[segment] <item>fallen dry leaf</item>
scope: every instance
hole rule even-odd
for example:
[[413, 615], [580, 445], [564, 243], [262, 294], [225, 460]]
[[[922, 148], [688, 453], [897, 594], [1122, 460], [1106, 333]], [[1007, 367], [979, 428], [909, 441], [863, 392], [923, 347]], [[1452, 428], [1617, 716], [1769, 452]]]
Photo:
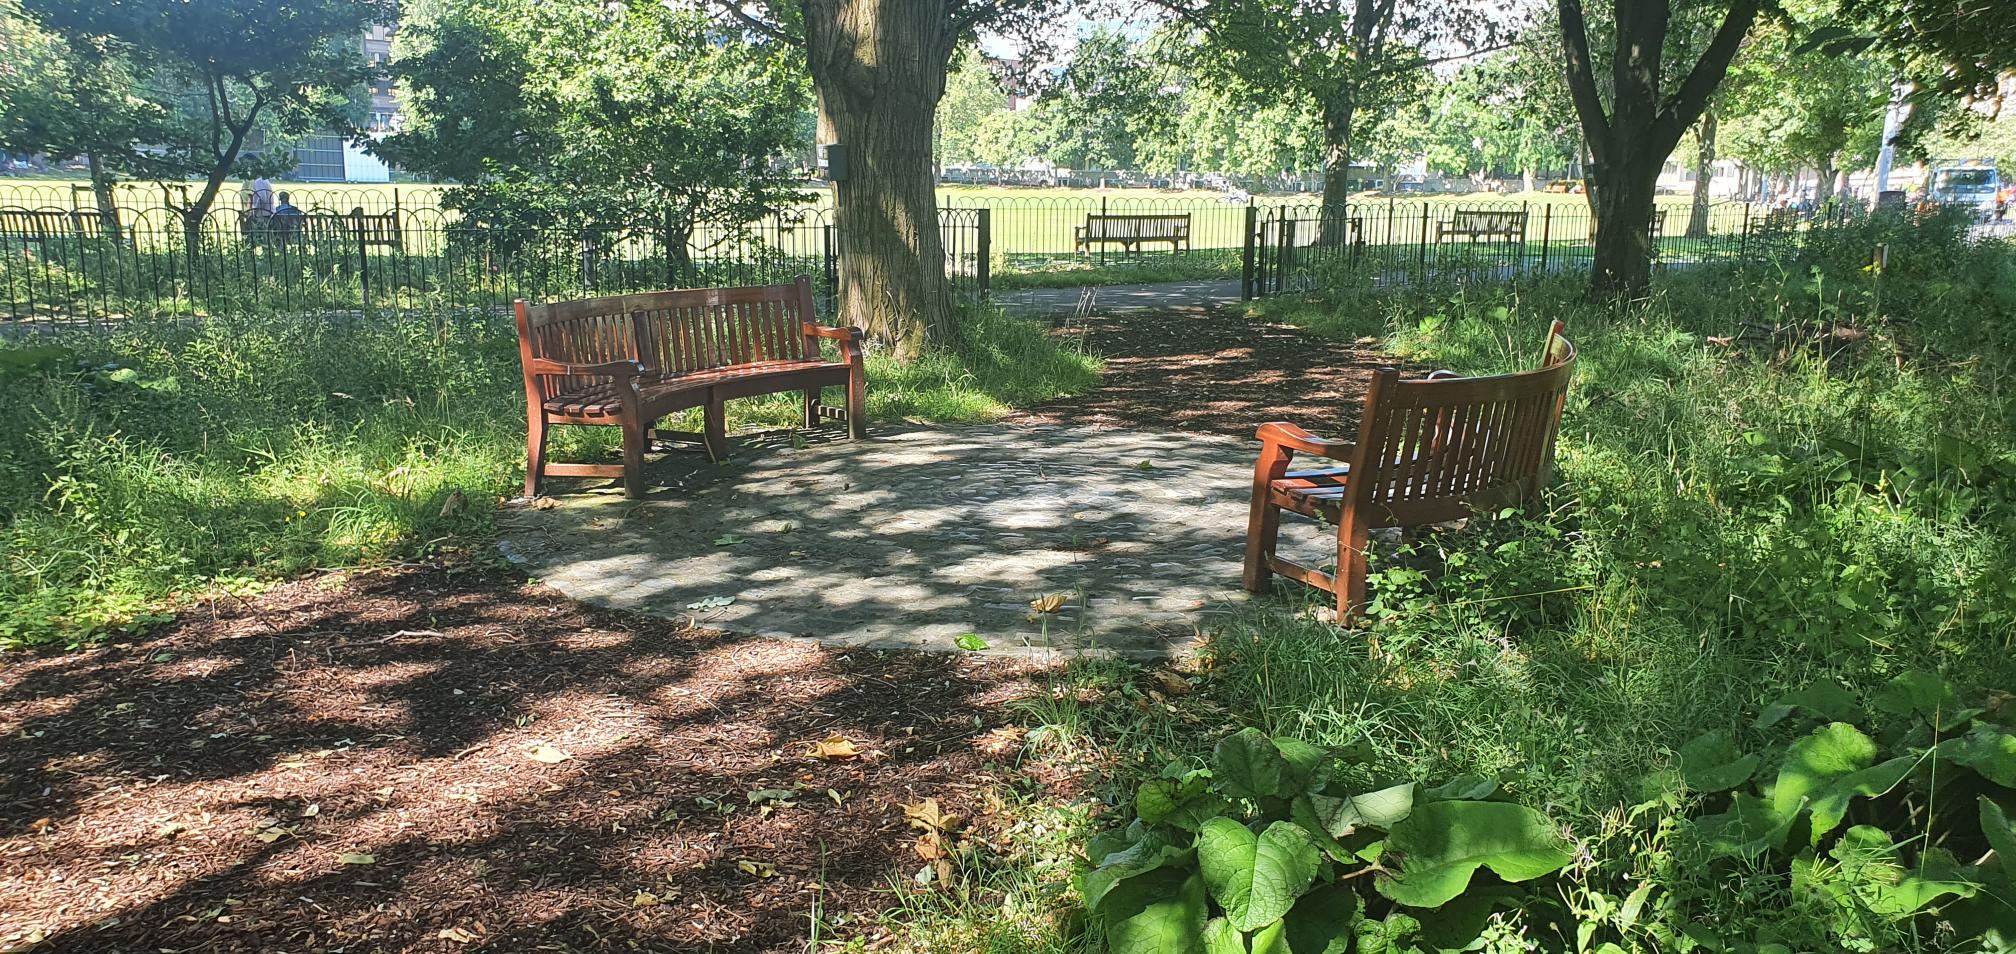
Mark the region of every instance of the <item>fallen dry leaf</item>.
[[338, 863], [344, 865], [375, 865], [375, 857], [372, 853], [360, 852], [346, 852], [338, 855]]
[[824, 759], [845, 759], [857, 757], [860, 753], [854, 742], [839, 734], [834, 734], [813, 744], [808, 754], [811, 758]]
[[768, 878], [775, 877], [777, 873], [776, 867], [772, 864], [745, 859], [736, 861], [736, 867], [744, 873], [756, 878]]
[[904, 814], [912, 826], [928, 832], [948, 832], [956, 825], [957, 816], [944, 814], [936, 798], [929, 798], [902, 807]]
[[1192, 685], [1179, 674], [1169, 670], [1155, 670], [1152, 674], [1152, 678], [1160, 690], [1170, 696], [1180, 696], [1187, 695], [1192, 689]]
[[572, 759], [570, 754], [549, 744], [542, 744], [529, 753], [529, 757], [536, 761], [547, 764], [556, 764]]
[[1068, 596], [1064, 594], [1048, 594], [1030, 602], [1030, 606], [1039, 614], [1049, 614], [1058, 612], [1068, 603]]
[[648, 891], [637, 890], [631, 902], [632, 908], [643, 908], [659, 906], [661, 899], [656, 895]]
[[533, 508], [537, 510], [546, 511], [556, 509], [558, 504], [555, 499], [548, 497], [541, 497], [533, 502]]
[[461, 944], [473, 943], [478, 939], [476, 934], [461, 928], [444, 928], [436, 934], [438, 939]]
[[944, 858], [946, 854], [942, 839], [936, 832], [928, 832], [916, 840], [913, 846], [914, 850], [919, 857], [927, 861], [934, 861]]

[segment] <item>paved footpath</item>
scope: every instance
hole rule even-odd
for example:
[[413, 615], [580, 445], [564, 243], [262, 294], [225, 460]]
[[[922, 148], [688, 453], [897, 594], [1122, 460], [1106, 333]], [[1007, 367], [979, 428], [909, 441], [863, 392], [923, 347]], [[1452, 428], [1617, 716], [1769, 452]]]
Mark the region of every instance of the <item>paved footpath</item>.
[[1239, 303], [1241, 283], [1237, 280], [1197, 280], [1164, 283], [1037, 289], [995, 289], [991, 296], [1009, 313], [1026, 317], [1062, 318], [1080, 314], [1115, 314], [1150, 311], [1170, 312], [1201, 311]]
[[[826, 441], [797, 449], [783, 436], [739, 440], [735, 458], [717, 467], [684, 450], [652, 466], [660, 487], [644, 500], [628, 500], [611, 491], [563, 494], [546, 510], [519, 503], [501, 515], [503, 551], [540, 580], [588, 603], [679, 618], [731, 631], [851, 646], [953, 650], [960, 636], [974, 633], [996, 652], [1109, 651], [1136, 658], [1172, 657], [1190, 649], [1202, 625], [1236, 607], [1253, 451], [1249, 443], [1215, 436], [1059, 426], [881, 431], [865, 442]], [[1029, 603], [1052, 594], [1067, 598], [1059, 612], [1035, 615]], [[1322, 536], [1310, 529], [1302, 542], [1320, 554]]]

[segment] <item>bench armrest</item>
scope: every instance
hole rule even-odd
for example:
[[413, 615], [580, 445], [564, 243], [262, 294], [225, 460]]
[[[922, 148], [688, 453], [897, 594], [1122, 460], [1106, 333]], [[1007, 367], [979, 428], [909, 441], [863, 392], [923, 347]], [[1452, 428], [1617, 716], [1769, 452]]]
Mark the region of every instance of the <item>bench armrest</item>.
[[576, 364], [541, 358], [531, 358], [527, 371], [532, 374], [577, 375], [595, 375], [623, 379], [642, 375], [645, 369], [641, 363], [629, 360], [621, 360], [595, 364]]
[[808, 338], [823, 338], [833, 340], [839, 343], [839, 348], [843, 359], [851, 362], [859, 360], [863, 353], [862, 342], [865, 334], [861, 328], [851, 326], [839, 327], [828, 327], [809, 321], [803, 323], [804, 333]]
[[1272, 422], [1261, 425], [1256, 434], [1257, 439], [1268, 445], [1276, 445], [1338, 461], [1347, 461], [1356, 446], [1352, 443], [1323, 440], [1292, 424], [1281, 422]]

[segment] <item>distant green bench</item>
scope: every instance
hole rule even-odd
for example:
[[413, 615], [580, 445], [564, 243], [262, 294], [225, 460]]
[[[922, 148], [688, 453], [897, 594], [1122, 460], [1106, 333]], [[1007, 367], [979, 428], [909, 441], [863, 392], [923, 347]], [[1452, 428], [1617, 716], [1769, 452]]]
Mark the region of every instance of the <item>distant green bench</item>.
[[0, 239], [28, 242], [44, 242], [52, 238], [94, 238], [103, 234], [103, 224], [97, 212], [74, 211], [53, 209], [0, 208]]

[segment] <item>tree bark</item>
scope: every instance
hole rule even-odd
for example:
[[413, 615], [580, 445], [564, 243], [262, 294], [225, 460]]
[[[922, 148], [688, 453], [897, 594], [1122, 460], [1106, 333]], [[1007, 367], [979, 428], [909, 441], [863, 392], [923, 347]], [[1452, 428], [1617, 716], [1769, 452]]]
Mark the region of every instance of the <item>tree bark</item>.
[[103, 166], [97, 154], [93, 152], [85, 155], [92, 190], [97, 205], [102, 234], [116, 243], [122, 239], [122, 229], [112, 179]]
[[1318, 241], [1325, 246], [1342, 245], [1349, 242], [1348, 216], [1351, 127], [1355, 110], [1348, 96], [1340, 96], [1339, 101], [1325, 108], [1324, 131], [1324, 185], [1319, 216], [1320, 224]]
[[945, 87], [953, 37], [945, 0], [804, 0], [804, 22], [809, 71], [835, 141], [845, 147], [847, 169], [836, 185], [835, 211], [839, 249], [839, 318], [843, 323], [861, 327], [905, 361], [921, 356], [928, 344], [957, 344], [934, 186], [932, 138], [934, 114]]
[[1710, 43], [1670, 96], [1662, 88], [1662, 54], [1671, 22], [1670, 0], [1614, 0], [1614, 48], [1611, 61], [1612, 97], [1607, 111], [1597, 87], [1581, 0], [1558, 0], [1567, 82], [1592, 158], [1590, 178], [1598, 224], [1591, 296], [1603, 300], [1636, 300], [1649, 291], [1651, 252], [1649, 233], [1658, 176], [1665, 160], [1686, 130], [1704, 110], [1759, 11], [1760, 0], [1734, 0]]
[[1691, 239], [1706, 239], [1709, 235], [1708, 223], [1718, 128], [1718, 120], [1715, 111], [1704, 111], [1699, 125], [1696, 175], [1686, 236]]
[[1836, 156], [1829, 156], [1824, 158], [1818, 170], [1816, 181], [1813, 207], [1815, 216], [1823, 216], [1834, 196], [1837, 175]]

